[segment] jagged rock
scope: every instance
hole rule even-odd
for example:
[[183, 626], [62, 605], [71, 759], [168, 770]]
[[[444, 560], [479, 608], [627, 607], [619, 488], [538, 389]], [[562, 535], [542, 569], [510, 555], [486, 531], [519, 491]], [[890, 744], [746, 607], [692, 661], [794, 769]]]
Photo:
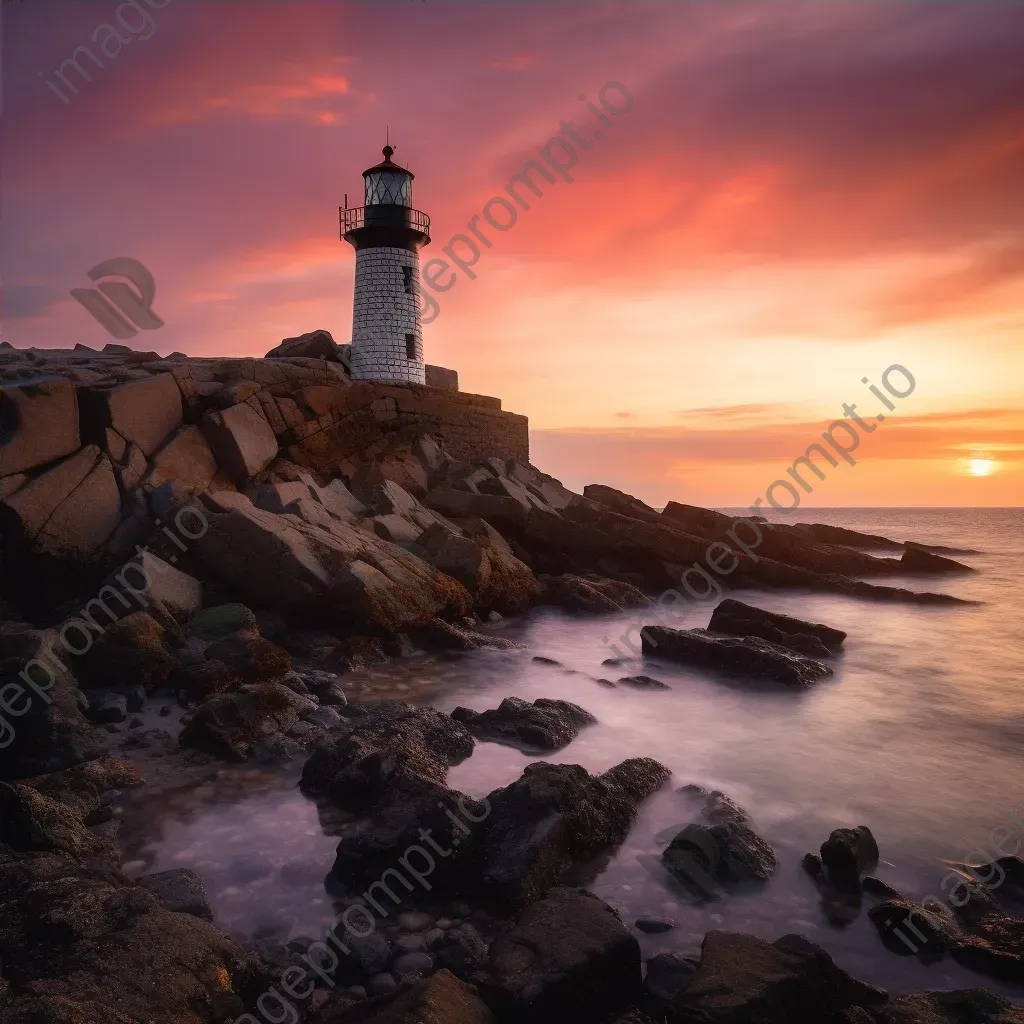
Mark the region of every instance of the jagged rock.
[[592, 894], [579, 890], [556, 888], [541, 900], [524, 909], [510, 932], [495, 939], [490, 948], [488, 981], [482, 983], [484, 994], [501, 1019], [528, 1020], [533, 1024], [559, 1024], [571, 1020], [586, 1021], [607, 1019], [611, 1013], [635, 1005], [641, 995], [641, 966], [639, 944], [622, 923], [615, 911]]
[[329, 331], [321, 329], [295, 337], [284, 339], [281, 344], [269, 351], [264, 358], [270, 359], [289, 359], [297, 357], [317, 358], [340, 363], [338, 347]]
[[823, 624], [810, 622], [779, 613], [770, 612], [731, 598], [722, 601], [715, 607], [708, 627], [708, 631], [739, 636], [755, 636], [804, 655], [815, 658], [826, 657], [840, 648], [847, 636], [845, 632]]
[[530, 514], [528, 509], [517, 499], [505, 496], [475, 493], [450, 487], [437, 487], [423, 496], [423, 504], [451, 519], [472, 518], [484, 519], [504, 533], [507, 529], [517, 534], [525, 527]]
[[278, 442], [273, 430], [263, 416], [248, 404], [242, 403], [220, 412], [210, 414], [202, 420], [200, 427], [219, 465], [236, 485], [242, 486], [253, 476], [263, 470], [278, 453]]
[[669, 685], [653, 677], [642, 674], [621, 677], [616, 681], [620, 684], [629, 686], [635, 689], [654, 690], [671, 690]]
[[591, 484], [585, 486], [583, 492], [585, 497], [608, 507], [620, 514], [652, 522], [663, 522], [661, 513], [634, 496], [605, 485]]
[[753, 831], [749, 814], [718, 790], [707, 794], [701, 815], [708, 824], [690, 824], [676, 834], [662, 856], [666, 868], [686, 887], [704, 899], [716, 893], [718, 884], [728, 886], [752, 882], [765, 883], [772, 877], [777, 867], [777, 859], [771, 846]]
[[670, 770], [650, 758], [632, 758], [595, 777], [578, 765], [537, 763], [527, 766], [519, 780], [488, 795], [490, 814], [479, 842], [480, 881], [490, 898], [505, 906], [520, 906], [539, 898], [549, 887], [558, 883], [571, 866], [592, 860], [597, 854], [616, 848], [626, 837], [642, 800], [654, 793], [670, 776]]
[[737, 637], [725, 634], [715, 634], [703, 629], [678, 630], [660, 626], [645, 626], [641, 633], [643, 654], [739, 676], [746, 676], [805, 688], [834, 673], [829, 666], [756, 637]]
[[465, 615], [471, 599], [462, 585], [403, 549], [346, 523], [334, 522], [329, 530], [313, 527], [293, 516], [278, 515], [254, 508], [242, 495], [233, 495], [230, 511], [210, 513], [210, 527], [195, 545], [200, 559], [213, 571], [258, 606], [294, 613], [313, 612], [325, 619], [337, 615], [350, 622], [353, 632], [396, 632], [425, 623], [444, 612]]
[[[159, 449], [150, 460], [147, 482], [157, 486], [173, 481], [183, 486], [187, 493], [197, 493], [212, 485], [220, 470], [209, 444], [198, 426], [191, 424], [182, 428]], [[141, 474], [145, 472], [145, 462], [141, 467], [135, 466], [135, 472]]]
[[578, 705], [565, 701], [540, 698], [532, 703], [514, 697], [504, 698], [497, 709], [479, 713], [463, 707], [457, 707], [450, 716], [465, 726], [479, 739], [508, 744], [530, 752], [553, 752], [568, 745], [585, 725], [596, 724], [597, 719]]
[[861, 825], [854, 828], [842, 828], [834, 830], [821, 847], [821, 861], [830, 878], [839, 888], [856, 890], [859, 886], [859, 879], [861, 875], [874, 868], [879, 858], [878, 846], [868, 826]]
[[624, 582], [593, 577], [587, 578], [571, 574], [564, 574], [557, 576], [543, 576], [543, 601], [568, 611], [598, 614], [620, 611], [630, 607], [650, 604], [650, 599], [638, 588]]
[[15, 851], [51, 850], [61, 852], [75, 858], [82, 859], [112, 851], [112, 844], [89, 831], [84, 822], [84, 815], [79, 808], [52, 798], [24, 783], [0, 783], [0, 844], [5, 844]]
[[977, 571], [963, 563], [950, 558], [935, 554], [916, 546], [908, 546], [904, 552], [900, 561], [900, 566], [910, 572], [919, 573], [969, 573]]
[[927, 910], [921, 904], [909, 899], [900, 898], [884, 900], [868, 910], [868, 916], [878, 931], [883, 942], [890, 950], [899, 954], [918, 953], [945, 955], [956, 943], [960, 929], [952, 913], [943, 905], [931, 901]]
[[128, 717], [127, 702], [124, 695], [109, 693], [91, 695], [87, 716], [91, 720], [99, 724], [118, 723], [126, 721]]
[[346, 724], [347, 728], [331, 744], [318, 747], [303, 768], [302, 783], [315, 791], [324, 792], [339, 771], [350, 767], [369, 754], [377, 752], [393, 762], [396, 770], [406, 770], [443, 784], [449, 767], [462, 762], [473, 753], [474, 743], [472, 736], [464, 727], [440, 711], [394, 702], [377, 702], [351, 707]]
[[57, 377], [44, 377], [0, 385], [0, 478], [41, 466], [73, 453], [80, 445], [78, 404], [76, 388], [71, 381]]
[[180, 742], [182, 746], [195, 747], [215, 756], [236, 760], [247, 760], [255, 744], [273, 734], [287, 732], [304, 713], [313, 710], [315, 703], [279, 683], [258, 683], [244, 687], [237, 692], [216, 694], [197, 709], [181, 733]]
[[870, 1015], [887, 1000], [885, 991], [857, 980], [836, 966], [825, 950], [799, 935], [786, 935], [773, 943], [741, 933], [710, 931], [704, 938], [700, 963], [689, 984], [674, 998], [668, 1013], [668, 1024], [750, 1024], [792, 1024], [797, 1021], [813, 1021], [817, 1024], [843, 1024], [858, 1017], [843, 1016], [860, 1007]]
[[541, 586], [530, 569], [516, 557], [503, 537], [487, 521], [477, 518], [459, 520], [457, 524], [435, 523], [419, 535], [413, 551], [445, 573], [461, 582], [473, 596], [480, 607], [511, 613], [525, 611], [541, 594]]

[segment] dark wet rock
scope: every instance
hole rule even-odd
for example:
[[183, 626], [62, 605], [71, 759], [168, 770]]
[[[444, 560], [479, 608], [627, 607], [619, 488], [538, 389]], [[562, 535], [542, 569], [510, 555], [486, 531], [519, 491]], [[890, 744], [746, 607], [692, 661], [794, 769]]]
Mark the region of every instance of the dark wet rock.
[[488, 945], [474, 926], [468, 922], [457, 927], [451, 928], [432, 949], [437, 965], [449, 970], [458, 977], [467, 980], [487, 963], [488, 955]]
[[543, 656], [534, 656], [531, 660], [536, 663], [545, 665], [562, 667], [562, 663], [555, 659]]
[[878, 846], [869, 828], [863, 825], [852, 828], [835, 829], [821, 847], [821, 860], [831, 882], [841, 889], [858, 889], [860, 876], [875, 867], [879, 858]]
[[90, 719], [98, 724], [119, 723], [124, 721], [128, 718], [127, 700], [124, 695], [112, 693], [94, 693], [91, 697], [87, 715]]
[[220, 639], [240, 630], [251, 630], [257, 627], [257, 616], [245, 605], [238, 603], [230, 603], [202, 609], [190, 618], [184, 628], [187, 634], [210, 640]]
[[175, 912], [188, 914], [212, 921], [213, 914], [201, 875], [189, 869], [179, 868], [142, 876], [137, 879], [137, 884], [154, 895], [165, 909]]
[[772, 943], [750, 935], [713, 930], [704, 937], [700, 962], [689, 984], [674, 998], [668, 1013], [669, 1024], [745, 1024], [793, 1024], [798, 1021], [833, 1024], [859, 1020], [855, 1012], [859, 1007], [870, 1016], [887, 1000], [885, 991], [857, 980], [839, 968], [822, 948], [799, 935], [787, 935]]
[[641, 967], [639, 946], [612, 908], [587, 892], [559, 887], [525, 909], [509, 932], [495, 939], [490, 948], [488, 981], [481, 987], [485, 998], [501, 1019], [528, 1020], [533, 1024], [561, 1024], [569, 1020], [604, 1020], [618, 1011], [635, 1006], [641, 995]]
[[203, 1024], [210, 1020], [235, 1020], [271, 981], [261, 966], [205, 919], [166, 909], [151, 891], [122, 877], [114, 868], [86, 869], [74, 858], [44, 842], [31, 852], [14, 852], [0, 845], [0, 919], [3, 923], [4, 980], [0, 988], [5, 1024], [151, 1021], [155, 1024]]
[[479, 739], [511, 745], [529, 752], [553, 752], [567, 746], [584, 726], [596, 724], [597, 718], [577, 705], [566, 701], [541, 698], [531, 703], [515, 697], [504, 698], [498, 708], [479, 713], [459, 706], [451, 712], [451, 717], [465, 726]]
[[571, 866], [592, 860], [597, 854], [617, 848], [625, 838], [634, 821], [639, 803], [660, 788], [671, 775], [668, 769], [650, 758], [633, 758], [596, 777], [578, 765], [537, 763], [527, 766], [519, 780], [488, 795], [490, 814], [478, 844], [480, 879], [488, 896], [503, 905], [518, 906], [538, 899], [548, 887], [558, 883]]
[[264, 639], [254, 632], [246, 630], [231, 634], [210, 644], [206, 651], [206, 659], [213, 661], [220, 661], [246, 682], [254, 682], [276, 679], [286, 674], [291, 669], [291, 658], [286, 650]]
[[669, 685], [653, 677], [643, 674], [620, 677], [617, 681], [620, 684], [629, 686], [635, 689], [658, 690], [668, 690], [672, 688]]
[[218, 660], [210, 660], [195, 664], [184, 665], [172, 675], [172, 685], [177, 692], [183, 693], [188, 701], [201, 703], [216, 694], [236, 689], [242, 682], [241, 676], [223, 662]]
[[257, 683], [245, 687], [234, 693], [217, 694], [197, 708], [183, 730], [180, 738], [181, 746], [198, 748], [216, 756], [236, 760], [247, 760], [255, 745], [275, 732], [287, 732], [304, 712], [312, 710], [314, 703], [279, 683]]
[[658, 626], [646, 626], [641, 633], [644, 654], [709, 669], [733, 676], [747, 676], [803, 688], [833, 674], [833, 670], [823, 663], [792, 652], [760, 638], [715, 634], [703, 629], [679, 630]]
[[616, 688], [616, 684], [610, 680], [603, 678], [596, 678], [595, 681], [598, 684], [606, 688]]
[[281, 343], [266, 354], [266, 359], [292, 359], [299, 357], [321, 359], [336, 363], [342, 362], [337, 345], [329, 331], [320, 329], [297, 336], [284, 339]]
[[5, 844], [12, 850], [22, 852], [45, 850], [57, 851], [80, 860], [110, 854], [113, 848], [109, 842], [89, 831], [85, 821], [86, 814], [83, 808], [52, 798], [24, 783], [0, 784], [0, 844]]
[[94, 686], [106, 688], [126, 688], [142, 684], [149, 692], [166, 680], [179, 664], [171, 648], [180, 642], [180, 635], [147, 612], [136, 611], [106, 626], [81, 661], [84, 681]]
[[395, 955], [398, 956], [408, 953], [419, 952], [424, 952], [428, 949], [425, 934], [421, 933], [400, 935], [394, 942], [394, 947]]
[[713, 611], [708, 628], [709, 632], [758, 637], [799, 654], [814, 658], [826, 657], [840, 649], [847, 636], [845, 632], [823, 624], [810, 622], [779, 613], [770, 612], [728, 597], [719, 603]]
[[86, 824], [92, 824], [94, 813], [101, 808], [109, 807], [109, 803], [121, 790], [138, 787], [144, 784], [144, 779], [135, 765], [125, 760], [109, 756], [102, 756], [61, 771], [24, 780], [24, 784], [51, 799], [75, 808], [82, 814]]
[[544, 589], [542, 599], [544, 603], [554, 605], [567, 611], [596, 614], [617, 612], [632, 607], [651, 604], [650, 599], [638, 588], [628, 583], [594, 576], [587, 577], [571, 574], [539, 577]]
[[930, 901], [927, 909], [913, 900], [903, 898], [883, 900], [868, 911], [868, 916], [877, 929], [885, 947], [900, 955], [921, 954], [942, 956], [953, 948], [960, 930], [953, 915], [945, 905]]
[[1024, 1008], [1011, 1004], [1008, 999], [980, 987], [965, 990], [912, 992], [897, 998], [879, 1011], [877, 1017], [878, 1024], [1024, 1024]]
[[688, 787], [688, 793], [705, 796], [701, 816], [707, 824], [690, 823], [674, 836], [662, 856], [663, 863], [678, 882], [699, 899], [706, 899], [717, 894], [720, 885], [729, 886], [747, 883], [765, 883], [773, 876], [777, 866], [777, 859], [771, 846], [753, 831], [749, 814], [721, 791], [706, 792], [698, 787]]
[[443, 784], [449, 768], [470, 756], [474, 746], [472, 735], [461, 725], [440, 711], [397, 702], [377, 702], [351, 706], [340, 735], [329, 744], [317, 748], [303, 768], [303, 784], [315, 791], [326, 792], [338, 772], [352, 767], [371, 754], [379, 754], [381, 765], [391, 764], [390, 773], [406, 771]]
[[644, 982], [644, 1003], [656, 1013], [664, 1014], [665, 1010], [689, 982], [699, 966], [699, 958], [669, 951], [655, 955], [646, 961], [646, 974]]
[[304, 720], [314, 727], [324, 729], [334, 729], [340, 726], [342, 722], [342, 718], [339, 712], [333, 707], [318, 707], [305, 715]]
[[970, 573], [976, 571], [972, 567], [950, 558], [930, 552], [921, 547], [915, 546], [907, 546], [900, 561], [901, 568], [913, 573]]
[[861, 880], [861, 887], [864, 892], [875, 897], [889, 899], [887, 898], [903, 899], [902, 895], [897, 889], [886, 882], [872, 875], [865, 875]]
[[339, 949], [342, 970], [353, 972], [355, 978], [368, 979], [384, 971], [391, 957], [391, 950], [387, 939], [376, 931], [361, 937], [342, 930], [343, 945], [348, 948], [348, 952]]
[[639, 930], [645, 933], [652, 934], [658, 934], [670, 931], [676, 927], [676, 922], [672, 919], [652, 917], [641, 917], [634, 922], [634, 926]]
[[819, 881], [824, 878], [824, 866], [819, 855], [808, 853], [802, 858], [801, 865], [807, 874], [814, 879]]
[[369, 979], [369, 992], [376, 996], [388, 995], [395, 991], [397, 987], [397, 983], [390, 973], [382, 972]]

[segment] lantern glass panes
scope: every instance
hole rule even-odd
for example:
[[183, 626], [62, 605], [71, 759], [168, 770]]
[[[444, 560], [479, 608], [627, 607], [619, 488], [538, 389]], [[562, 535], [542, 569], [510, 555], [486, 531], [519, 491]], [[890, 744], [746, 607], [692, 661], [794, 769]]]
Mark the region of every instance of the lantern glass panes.
[[412, 180], [409, 175], [399, 170], [383, 170], [371, 172], [365, 176], [365, 205], [388, 205], [393, 204], [411, 206], [412, 198]]

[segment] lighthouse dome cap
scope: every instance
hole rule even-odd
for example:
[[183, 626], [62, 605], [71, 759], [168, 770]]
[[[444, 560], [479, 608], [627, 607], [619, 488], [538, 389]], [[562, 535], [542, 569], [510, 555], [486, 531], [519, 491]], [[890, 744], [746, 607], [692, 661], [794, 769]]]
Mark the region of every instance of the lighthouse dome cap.
[[414, 179], [415, 175], [409, 170], [390, 160], [395, 150], [389, 145], [385, 145], [382, 151], [384, 160], [362, 172], [364, 177], [371, 174], [383, 171], [387, 171], [398, 172], [407, 175], [410, 179]]

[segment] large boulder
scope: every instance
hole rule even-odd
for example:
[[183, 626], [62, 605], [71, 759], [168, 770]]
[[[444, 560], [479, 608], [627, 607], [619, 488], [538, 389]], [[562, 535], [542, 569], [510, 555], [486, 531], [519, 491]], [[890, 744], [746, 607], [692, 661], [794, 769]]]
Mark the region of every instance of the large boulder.
[[460, 706], [452, 711], [451, 717], [465, 726], [479, 739], [511, 745], [531, 753], [550, 753], [567, 746], [585, 725], [597, 724], [597, 718], [577, 705], [566, 701], [540, 698], [531, 703], [515, 697], [507, 697], [497, 708], [480, 713]]
[[265, 358], [272, 359], [289, 359], [299, 357], [324, 359], [333, 362], [341, 362], [338, 351], [338, 347], [329, 331], [321, 329], [295, 337], [284, 339], [281, 344], [267, 352]]
[[0, 388], [0, 478], [41, 466], [74, 452], [80, 445], [78, 398], [73, 381], [55, 377], [44, 377], [5, 383]]
[[543, 899], [525, 908], [510, 931], [494, 940], [490, 948], [489, 979], [481, 984], [485, 995], [502, 1020], [529, 1021], [533, 1024], [562, 1024], [566, 1021], [600, 1021], [637, 1003], [641, 994], [641, 965], [639, 945], [612, 908], [587, 891], [556, 887]]
[[266, 417], [244, 401], [221, 412], [211, 413], [201, 421], [200, 427], [220, 467], [236, 485], [242, 486], [252, 477], [265, 468], [278, 453], [278, 441]]
[[220, 505], [228, 511], [209, 514], [210, 526], [195, 546], [201, 561], [253, 605], [294, 614], [308, 612], [323, 619], [346, 622], [354, 633], [396, 632], [424, 624], [443, 612], [464, 615], [472, 602], [463, 585], [399, 547], [353, 525], [335, 521], [327, 529], [311, 525], [292, 515], [280, 515], [256, 508], [241, 495], [232, 495], [232, 503]]
[[17, 555], [32, 552], [83, 563], [94, 557], [121, 520], [121, 498], [111, 463], [95, 445], [88, 445], [74, 454], [31, 479], [0, 502], [0, 532], [4, 537], [5, 557], [16, 563]]
[[826, 657], [840, 649], [847, 635], [844, 631], [819, 623], [815, 623], [779, 613], [768, 611], [732, 598], [726, 598], [715, 607], [708, 626], [708, 631], [735, 635], [759, 637], [798, 653], [815, 658]]
[[832, 668], [820, 662], [756, 637], [740, 637], [713, 633], [703, 629], [680, 630], [659, 626], [645, 626], [641, 632], [642, 646], [644, 654], [737, 676], [782, 683], [803, 689], [833, 674]]
[[666, 767], [649, 758], [632, 758], [595, 777], [579, 765], [536, 763], [527, 766], [519, 780], [488, 795], [490, 814], [479, 843], [480, 883], [489, 898], [504, 906], [521, 906], [540, 898], [548, 888], [559, 883], [571, 866], [588, 862], [601, 853], [616, 849], [625, 839], [635, 819], [640, 803], [663, 785], [672, 774]]
[[183, 417], [182, 394], [172, 373], [164, 373], [108, 388], [82, 388], [80, 395], [84, 440], [102, 445], [108, 429], [112, 430], [127, 442], [134, 443], [147, 457], [153, 455], [165, 440], [182, 425]]
[[836, 966], [825, 950], [799, 935], [787, 935], [772, 943], [750, 935], [712, 930], [704, 938], [700, 963], [691, 981], [674, 1000], [668, 1014], [668, 1024], [792, 1024], [797, 1021], [813, 1021], [817, 1024], [846, 1024], [858, 1021], [857, 1007], [870, 1014], [887, 1000], [885, 991], [857, 980]]

